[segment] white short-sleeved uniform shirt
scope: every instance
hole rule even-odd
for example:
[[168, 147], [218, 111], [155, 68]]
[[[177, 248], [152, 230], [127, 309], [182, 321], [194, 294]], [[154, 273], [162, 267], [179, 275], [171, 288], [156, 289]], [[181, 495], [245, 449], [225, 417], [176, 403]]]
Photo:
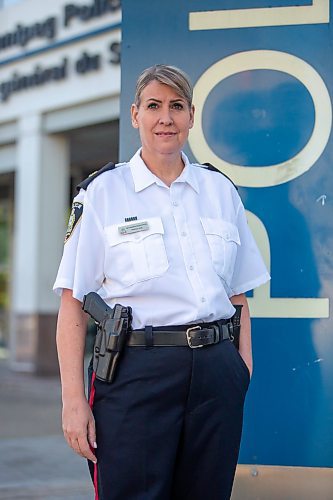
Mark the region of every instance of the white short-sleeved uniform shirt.
[[[267, 281], [269, 276], [247, 223], [243, 205], [235, 188], [225, 176], [190, 163], [183, 153], [184, 168], [180, 176], [168, 187], [148, 169], [141, 158], [139, 150], [130, 161], [100, 175], [90, 183], [86, 191], [81, 190], [74, 201], [77, 207], [83, 207], [82, 215], [64, 246], [64, 252], [53, 289], [60, 294], [63, 288], [73, 289], [73, 297], [81, 301], [88, 292], [95, 291], [112, 307], [116, 302], [133, 308], [133, 329], [141, 328], [145, 326], [177, 325], [203, 321], [208, 322], [233, 316], [235, 310], [228, 297], [251, 290]], [[124, 222], [130, 218], [136, 218], [134, 232], [127, 228], [134, 221]]]

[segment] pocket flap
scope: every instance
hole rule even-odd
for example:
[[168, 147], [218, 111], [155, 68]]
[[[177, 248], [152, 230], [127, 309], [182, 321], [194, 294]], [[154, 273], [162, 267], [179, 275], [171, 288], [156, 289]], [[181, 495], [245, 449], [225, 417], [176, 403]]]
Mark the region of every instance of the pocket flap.
[[216, 235], [221, 237], [227, 241], [232, 241], [240, 245], [240, 239], [238, 230], [237, 226], [229, 222], [222, 219], [208, 218], [200, 218], [204, 231], [206, 235]]
[[[105, 232], [108, 243], [111, 247], [122, 243], [130, 242], [137, 243], [150, 236], [156, 234], [164, 234], [164, 230], [163, 225], [161, 218], [155, 217], [153, 218], [148, 218], [135, 221], [121, 223], [112, 225], [105, 227]], [[135, 227], [136, 224], [142, 224], [142, 228], [147, 225], [147, 229], [142, 229], [137, 231], [125, 233], [126, 234], [121, 234], [119, 230], [121, 228], [126, 228], [130, 231], [131, 227], [133, 231], [133, 226]]]

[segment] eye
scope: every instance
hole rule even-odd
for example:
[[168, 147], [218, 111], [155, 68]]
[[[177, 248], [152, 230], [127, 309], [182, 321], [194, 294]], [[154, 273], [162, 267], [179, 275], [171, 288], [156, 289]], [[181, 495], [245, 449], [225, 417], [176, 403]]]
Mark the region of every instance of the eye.
[[152, 102], [148, 104], [147, 108], [150, 109], [157, 109], [158, 105], [156, 104], [158, 103]]
[[172, 108], [178, 110], [182, 110], [184, 107], [182, 103], [180, 102], [176, 102], [172, 104]]

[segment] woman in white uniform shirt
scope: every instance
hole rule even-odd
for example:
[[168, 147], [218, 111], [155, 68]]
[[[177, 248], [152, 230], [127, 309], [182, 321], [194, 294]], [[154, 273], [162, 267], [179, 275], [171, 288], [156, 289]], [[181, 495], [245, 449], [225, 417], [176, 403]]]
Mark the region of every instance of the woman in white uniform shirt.
[[[184, 72], [171, 66], [157, 65], [144, 71], [138, 79], [135, 100], [131, 110], [133, 126], [139, 130], [142, 147], [129, 162], [98, 175], [74, 200], [71, 224], [67, 234], [64, 253], [54, 288], [61, 296], [57, 335], [63, 397], [63, 429], [68, 444], [80, 455], [95, 463], [95, 480], [96, 498], [106, 499], [183, 500], [222, 500], [230, 498], [241, 436], [243, 405], [252, 369], [250, 321], [245, 292], [265, 282], [269, 277], [247, 225], [243, 205], [233, 184], [218, 172], [190, 163], [182, 151], [194, 119], [191, 86]], [[95, 290], [111, 307], [116, 303], [133, 307], [132, 328], [142, 335], [142, 346], [129, 345], [125, 348], [114, 383], [110, 384], [95, 380], [95, 401], [91, 409], [86, 399], [84, 389], [83, 362], [87, 317], [82, 308], [83, 295]], [[219, 327], [221, 338], [197, 350], [185, 345], [188, 327], [194, 336], [201, 331], [210, 332]], [[239, 353], [225, 333], [235, 311], [233, 304], [243, 305]], [[118, 231], [133, 219], [143, 223], [144, 230], [133, 233]], [[158, 337], [164, 331], [173, 333], [170, 345], [158, 346]]]

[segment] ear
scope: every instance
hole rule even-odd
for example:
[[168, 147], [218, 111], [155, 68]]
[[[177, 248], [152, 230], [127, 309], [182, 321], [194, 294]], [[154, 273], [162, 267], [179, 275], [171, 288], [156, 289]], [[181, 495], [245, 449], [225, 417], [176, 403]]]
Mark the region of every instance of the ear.
[[139, 125], [137, 119], [138, 111], [138, 107], [134, 104], [132, 104], [131, 107], [131, 116], [132, 126], [135, 128], [139, 128]]
[[194, 117], [195, 109], [194, 105], [192, 105], [190, 111], [190, 121], [189, 128], [192, 128], [194, 124]]

